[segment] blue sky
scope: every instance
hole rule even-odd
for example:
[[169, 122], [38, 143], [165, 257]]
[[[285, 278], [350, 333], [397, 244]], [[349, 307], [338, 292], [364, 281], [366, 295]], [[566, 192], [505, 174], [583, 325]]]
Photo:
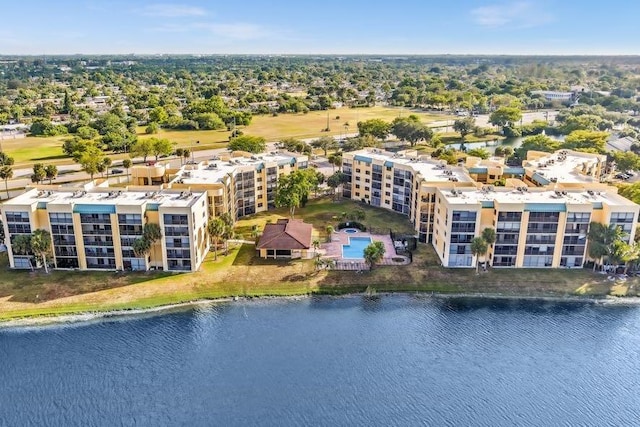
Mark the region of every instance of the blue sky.
[[439, 1], [419, 0], [371, 1], [353, 0], [325, 0], [310, 2], [287, 0], [206, 1], [200, 0], [167, 2], [124, 0], [25, 0], [1, 3], [0, 54], [102, 54], [119, 53], [286, 54], [611, 54], [640, 54], [640, 26], [636, 23], [640, 12], [640, 2], [633, 0], [498, 0], [457, 0]]

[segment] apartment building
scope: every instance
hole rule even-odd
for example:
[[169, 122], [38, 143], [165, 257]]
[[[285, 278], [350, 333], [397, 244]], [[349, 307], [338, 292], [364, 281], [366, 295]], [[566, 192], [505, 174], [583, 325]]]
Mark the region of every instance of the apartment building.
[[595, 185], [599, 184], [606, 166], [606, 155], [587, 153], [569, 150], [559, 150], [553, 153], [529, 150], [527, 154], [527, 159], [523, 161], [521, 166], [514, 166], [506, 165], [503, 158], [482, 159], [470, 156], [465, 160], [465, 167], [473, 180], [480, 183], [492, 184], [503, 179], [515, 178], [523, 181], [527, 186], [540, 186], [559, 185], [563, 187], [582, 186], [586, 184]]
[[471, 242], [485, 228], [494, 228], [497, 235], [496, 243], [490, 247], [486, 259], [493, 267], [564, 268], [582, 267], [587, 257], [587, 234], [590, 221], [618, 225], [625, 231], [627, 242], [634, 237], [640, 206], [617, 194], [615, 187], [596, 190], [580, 188], [557, 190], [546, 188], [531, 188], [524, 186], [514, 188], [483, 186], [478, 188], [437, 189], [435, 212], [435, 229], [433, 245], [443, 265], [449, 267], [470, 267], [475, 265], [475, 258], [471, 252]]
[[207, 193], [208, 208], [210, 217], [216, 217], [223, 213], [229, 213], [236, 219], [275, 207], [275, 193], [279, 177], [286, 175], [295, 170], [308, 168], [308, 157], [304, 155], [284, 152], [277, 152], [254, 155], [241, 152], [230, 153], [196, 164], [188, 164], [178, 169], [172, 169], [163, 165], [141, 166], [132, 169], [133, 182], [140, 185], [163, 184], [167, 188], [195, 191], [203, 191]]
[[413, 224], [421, 242], [432, 242], [436, 191], [440, 188], [448, 189], [466, 187], [475, 187], [475, 183], [464, 168], [460, 166], [449, 166], [443, 161], [420, 155], [414, 150], [407, 150], [394, 153], [376, 149], [366, 149], [343, 154], [342, 167], [348, 181], [343, 187], [343, 196], [355, 200], [365, 202], [373, 206], [382, 207], [406, 215]]
[[[106, 188], [82, 189], [42, 189], [34, 188], [2, 204], [2, 217], [11, 268], [31, 268], [34, 261], [31, 255], [18, 253], [13, 250], [12, 243], [16, 235], [33, 233], [37, 228], [51, 232], [52, 240], [53, 264], [55, 268], [87, 270], [137, 270], [160, 269], [168, 271], [197, 271], [210, 247], [206, 231], [207, 217], [207, 203], [206, 192], [171, 190], [152, 191], [128, 190], [115, 190]], [[149, 223], [159, 224], [162, 238], [155, 242], [146, 256], [137, 256], [133, 250], [134, 241], [142, 236], [144, 225]]]

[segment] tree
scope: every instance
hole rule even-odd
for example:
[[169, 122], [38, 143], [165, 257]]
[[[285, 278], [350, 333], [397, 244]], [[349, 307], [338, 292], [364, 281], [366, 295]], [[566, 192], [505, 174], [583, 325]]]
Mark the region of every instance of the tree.
[[494, 155], [499, 157], [503, 157], [507, 158], [512, 156], [514, 154], [514, 150], [512, 147], [506, 146], [499, 146], [495, 148]]
[[308, 169], [304, 170], [298, 170], [294, 171], [288, 175], [285, 175], [279, 178], [276, 191], [275, 203], [277, 207], [289, 207], [290, 218], [294, 218], [295, 209], [298, 208], [307, 197], [317, 181], [317, 177], [314, 170]]
[[188, 148], [184, 148], [182, 154], [182, 156], [185, 161], [189, 158], [191, 154], [191, 150]]
[[327, 136], [323, 136], [323, 137], [316, 139], [311, 142], [311, 146], [315, 148], [319, 148], [323, 150], [325, 158], [327, 155], [327, 151], [331, 149], [337, 149], [338, 145], [337, 141], [333, 137]]
[[5, 185], [5, 189], [7, 196], [8, 199], [10, 196], [8, 189], [8, 180], [12, 178], [13, 176], [13, 170], [11, 166], [7, 165], [2, 165], [4, 166], [0, 166], [0, 179], [4, 180]]
[[489, 119], [489, 123], [502, 128], [507, 127], [513, 127], [514, 123], [515, 123], [522, 119], [522, 113], [519, 107], [501, 107], [490, 114]]
[[11, 244], [13, 253], [19, 255], [29, 255], [32, 253], [31, 242], [31, 235], [24, 234], [20, 234], [13, 237]]
[[147, 157], [153, 153], [153, 143], [152, 138], [148, 138], [150, 139], [146, 139], [138, 140], [131, 148], [131, 154], [134, 156], [139, 156], [143, 157], [143, 160], [146, 164]]
[[77, 137], [78, 137], [83, 140], [91, 140], [97, 137], [99, 132], [95, 129], [89, 126], [81, 126], [77, 128], [75, 133]]
[[228, 145], [228, 149], [232, 151], [243, 151], [251, 153], [260, 153], [266, 150], [266, 142], [265, 138], [256, 136], [242, 135], [231, 139]]
[[481, 236], [489, 246], [494, 244], [496, 240], [496, 231], [492, 228], [486, 228], [482, 230]]
[[180, 160], [182, 166], [183, 163], [183, 159], [184, 149], [182, 148], [178, 148], [175, 150], [175, 154]]
[[111, 158], [107, 157], [104, 157], [102, 162], [104, 169], [105, 170], [107, 174], [107, 179], [109, 175], [109, 168], [112, 164], [112, 162]]
[[332, 196], [335, 197], [336, 191], [336, 189], [342, 185], [347, 182], [347, 177], [343, 172], [339, 171], [333, 173], [327, 180], [327, 185], [333, 190], [332, 192]]
[[320, 247], [320, 241], [318, 239], [314, 239], [312, 243], [312, 244], [314, 251], [314, 257], [317, 251]]
[[470, 156], [477, 157], [483, 159], [487, 159], [491, 156], [490, 155], [489, 151], [484, 148], [473, 148], [475, 149], [468, 150], [467, 153]]
[[56, 178], [58, 174], [58, 170], [56, 165], [50, 164], [45, 167], [45, 174], [47, 179], [49, 179], [49, 184], [52, 184], [52, 180]]
[[374, 265], [381, 261], [384, 256], [385, 252], [385, 248], [383, 242], [379, 241], [375, 241], [370, 244], [364, 249], [364, 257], [365, 261], [369, 266], [372, 271]]
[[481, 237], [477, 237], [472, 240], [471, 245], [471, 250], [472, 254], [476, 257], [476, 274], [479, 274], [479, 260], [480, 256], [486, 254], [488, 247], [488, 243]]
[[362, 121], [357, 123], [359, 134], [361, 136], [371, 136], [383, 140], [387, 137], [391, 130], [391, 124], [381, 119], [369, 119], [371, 120]]
[[334, 227], [331, 225], [327, 225], [325, 229], [327, 236], [327, 242], [329, 242], [331, 241], [331, 237], [334, 232]]
[[552, 139], [545, 135], [536, 135], [525, 138], [523, 144], [516, 149], [517, 156], [522, 159], [526, 159], [527, 152], [532, 150], [533, 151], [554, 152], [560, 148], [560, 142]]
[[397, 118], [392, 122], [391, 131], [397, 137], [404, 141], [408, 141], [412, 147], [420, 141], [423, 140], [429, 142], [433, 136], [433, 131], [419, 120], [418, 116], [411, 115], [404, 118]]
[[132, 164], [132, 160], [130, 159], [124, 159], [122, 162], [122, 166], [126, 169], [127, 175], [127, 181], [131, 180], [130, 179], [129, 174], [129, 169], [131, 168]]
[[12, 166], [14, 163], [14, 158], [9, 156], [5, 153], [1, 151], [0, 152], [0, 166]]
[[202, 130], [211, 130], [224, 129], [226, 126], [224, 122], [217, 114], [212, 112], [213, 113], [202, 113], [197, 115], [193, 118], [198, 124], [198, 128]]
[[612, 243], [611, 252], [611, 257], [615, 264], [618, 265], [621, 263], [624, 264], [624, 273], [626, 274], [630, 263], [637, 261], [640, 255], [640, 248], [635, 241], [629, 244], [621, 240], [617, 240]]
[[38, 184], [43, 180], [46, 178], [46, 173], [44, 164], [40, 163], [35, 163], [33, 166], [33, 173], [31, 176], [31, 181]]
[[158, 123], [154, 122], [150, 122], [145, 129], [145, 133], [148, 134], [157, 134], [159, 131], [159, 127]]
[[340, 152], [336, 152], [331, 154], [328, 158], [328, 161], [333, 167], [334, 172], [335, 170], [336, 165], [337, 166], [339, 170], [342, 164], [342, 153]]
[[52, 245], [51, 240], [51, 234], [46, 230], [42, 229], [38, 229], [34, 231], [31, 237], [31, 242], [30, 242], [32, 250], [37, 257], [41, 259], [45, 269], [45, 272], [48, 273], [47, 256], [50, 254]]
[[152, 145], [152, 150], [151, 152], [155, 157], [156, 162], [160, 156], [166, 156], [170, 155], [173, 151], [173, 144], [167, 139], [150, 138]]
[[219, 241], [225, 233], [226, 225], [224, 221], [219, 217], [209, 219], [207, 226], [207, 230], [209, 234], [214, 251], [214, 259], [217, 260], [217, 250]]
[[161, 229], [159, 225], [154, 223], [146, 223], [143, 228], [143, 237], [148, 240], [152, 244], [153, 244], [162, 238], [162, 234]]
[[82, 170], [89, 174], [90, 174], [91, 180], [93, 180], [94, 175], [100, 171], [104, 166], [103, 160], [104, 158], [104, 153], [98, 148], [94, 146], [89, 146], [87, 150], [79, 154], [79, 155], [75, 161], [81, 165]]
[[305, 142], [301, 140], [294, 138], [282, 138], [279, 143], [279, 147], [280, 147], [288, 151], [300, 153], [306, 153], [311, 154], [311, 147]]
[[566, 136], [565, 140], [562, 144], [562, 149], [593, 149], [599, 152], [603, 152], [604, 150], [605, 144], [609, 136], [607, 132], [583, 130], [575, 130]]
[[151, 248], [151, 244], [148, 240], [143, 237], [140, 237], [135, 240], [132, 245], [133, 250], [136, 257], [141, 258], [147, 258], [150, 252]]
[[630, 151], [626, 152], [613, 151], [609, 154], [613, 159], [616, 165], [616, 169], [623, 172], [633, 170], [640, 170], [640, 156]]
[[160, 123], [160, 124], [165, 122], [168, 120], [169, 116], [165, 109], [161, 106], [158, 106], [149, 111], [149, 121], [152, 123]]
[[463, 141], [467, 135], [474, 132], [476, 127], [475, 122], [475, 117], [465, 117], [465, 118], [454, 120], [453, 129], [460, 134]]
[[596, 268], [596, 264], [595, 260], [599, 260], [599, 264], [603, 267], [605, 258], [607, 257], [611, 258], [615, 242], [623, 239], [624, 232], [620, 227], [615, 224], [606, 225], [596, 222], [591, 222], [587, 236], [588, 242], [588, 253], [590, 258], [594, 259], [594, 272]]

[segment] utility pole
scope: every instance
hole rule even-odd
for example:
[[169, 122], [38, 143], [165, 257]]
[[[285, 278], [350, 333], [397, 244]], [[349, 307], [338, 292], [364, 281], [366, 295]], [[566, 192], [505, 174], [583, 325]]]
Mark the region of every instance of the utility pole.
[[327, 122], [326, 131], [328, 132], [330, 131], [329, 114], [329, 110], [327, 110]]

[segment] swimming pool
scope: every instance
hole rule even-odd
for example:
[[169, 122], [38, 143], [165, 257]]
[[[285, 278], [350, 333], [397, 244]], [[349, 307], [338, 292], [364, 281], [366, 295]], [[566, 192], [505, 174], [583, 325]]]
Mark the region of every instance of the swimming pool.
[[351, 234], [358, 233], [359, 231], [359, 230], [355, 228], [348, 228], [341, 230], [345, 233]]
[[364, 250], [368, 245], [372, 243], [372, 237], [349, 237], [349, 244], [342, 246], [343, 259], [364, 259]]

